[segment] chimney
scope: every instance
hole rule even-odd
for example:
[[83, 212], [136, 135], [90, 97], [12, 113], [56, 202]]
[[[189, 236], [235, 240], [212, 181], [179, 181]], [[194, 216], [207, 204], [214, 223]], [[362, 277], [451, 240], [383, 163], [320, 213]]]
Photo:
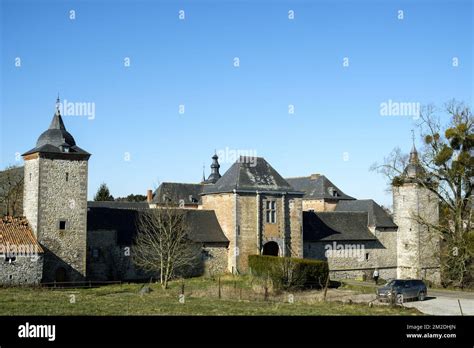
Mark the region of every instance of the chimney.
[[153, 198], [153, 194], [152, 190], [148, 189], [147, 192], [147, 203], [151, 203]]
[[318, 174], [311, 174], [310, 179], [311, 180], [317, 180], [320, 176], [320, 174], [316, 173]]

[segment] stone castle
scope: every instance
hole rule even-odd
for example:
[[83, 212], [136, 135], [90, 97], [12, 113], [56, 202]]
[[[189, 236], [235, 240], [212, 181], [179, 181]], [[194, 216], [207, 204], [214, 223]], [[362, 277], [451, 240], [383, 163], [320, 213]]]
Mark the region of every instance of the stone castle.
[[[256, 254], [327, 260], [333, 278], [368, 278], [378, 268], [381, 278], [418, 278], [440, 283], [439, 265], [435, 256], [439, 254], [439, 242], [415, 219], [418, 215], [434, 224], [438, 219], [438, 202], [435, 195], [415, 182], [416, 175], [422, 170], [415, 147], [411, 151], [409, 163], [397, 185], [393, 187], [393, 216], [371, 199], [360, 200], [347, 195], [323, 175], [316, 174], [294, 178], [283, 178], [262, 156], [251, 160], [242, 156], [221, 176], [217, 154], [212, 157], [211, 174], [196, 184], [163, 182], [155, 192], [148, 190], [146, 202], [87, 202], [87, 194], [89, 153], [77, 146], [74, 137], [67, 131], [58, 108], [49, 128], [40, 135], [34, 148], [24, 153], [24, 219], [4, 218], [0, 221], [0, 241], [5, 259], [0, 268], [0, 283], [10, 284], [91, 280], [144, 280], [148, 275], [135, 268], [130, 259], [130, 250], [137, 232], [135, 222], [144, 210], [167, 207], [171, 204], [185, 213], [189, 231], [189, 238], [202, 246], [202, 261], [198, 268], [200, 273], [248, 273], [248, 256]], [[35, 251], [36, 258], [22, 257], [20, 248]], [[16, 244], [16, 252], [4, 252]]]

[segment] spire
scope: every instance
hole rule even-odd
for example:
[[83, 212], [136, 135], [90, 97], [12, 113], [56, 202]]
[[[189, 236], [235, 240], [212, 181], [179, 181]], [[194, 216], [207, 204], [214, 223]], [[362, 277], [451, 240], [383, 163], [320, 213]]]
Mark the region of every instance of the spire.
[[59, 93], [56, 102], [56, 111], [54, 115], [51, 123], [49, 127], [49, 129], [55, 129], [66, 130], [65, 126], [62, 119], [60, 112], [60, 104]]
[[203, 163], [203, 169], [202, 178], [202, 182], [205, 182], [206, 181], [205, 176], [205, 166]]
[[424, 174], [424, 170], [420, 162], [417, 150], [416, 151], [415, 141], [415, 137], [414, 130], [412, 130], [412, 148], [410, 154], [408, 163], [404, 170], [403, 175], [402, 175], [404, 179], [409, 181], [418, 178], [422, 175]]
[[410, 154], [409, 163], [414, 164], [419, 164], [418, 153], [415, 146], [415, 136], [413, 128], [411, 131], [412, 133], [412, 148]]
[[217, 182], [220, 178], [221, 176], [219, 172], [220, 165], [218, 161], [218, 157], [216, 153], [215, 151], [215, 153], [212, 157], [212, 163], [210, 167], [211, 167], [211, 173], [208, 178], [205, 182], [208, 183], [213, 183]]
[[56, 111], [59, 115], [60, 113], [60, 103], [59, 92], [57, 97], [56, 104]]

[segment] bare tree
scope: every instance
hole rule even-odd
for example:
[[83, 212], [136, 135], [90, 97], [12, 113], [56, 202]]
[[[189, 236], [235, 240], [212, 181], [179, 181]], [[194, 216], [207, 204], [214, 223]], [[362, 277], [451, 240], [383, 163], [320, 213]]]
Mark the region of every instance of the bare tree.
[[[423, 108], [417, 125], [424, 144], [420, 158], [420, 162], [424, 170], [415, 179], [417, 183], [435, 194], [440, 203], [441, 218], [437, 225], [429, 222], [421, 216], [414, 217], [421, 224], [441, 237], [444, 246], [441, 255], [441, 265], [445, 278], [445, 283], [462, 287], [468, 273], [468, 267], [472, 260], [468, 246], [469, 236], [473, 229], [473, 220], [472, 211], [473, 203], [472, 194], [474, 171], [474, 119], [469, 107], [455, 101], [451, 101], [446, 105], [444, 110], [449, 116], [449, 122], [443, 125], [440, 117], [436, 115], [436, 110], [434, 106], [428, 106]], [[406, 164], [406, 156], [397, 148], [385, 159], [383, 165], [375, 164], [370, 168], [383, 174], [389, 178], [392, 185], [400, 185], [403, 181], [402, 175]]]
[[0, 210], [6, 215], [16, 216], [21, 215], [22, 208], [23, 192], [23, 182], [24, 184], [23, 176], [21, 172], [22, 168], [15, 166], [8, 166], [6, 170], [0, 173]]
[[132, 259], [135, 265], [143, 270], [155, 273], [159, 273], [161, 286], [166, 289], [170, 280], [177, 276], [184, 275], [198, 265], [201, 247], [200, 245], [192, 242], [188, 237], [188, 229], [184, 211], [171, 207], [151, 209], [140, 212], [138, 220], [138, 234], [135, 240], [135, 244], [132, 248]]

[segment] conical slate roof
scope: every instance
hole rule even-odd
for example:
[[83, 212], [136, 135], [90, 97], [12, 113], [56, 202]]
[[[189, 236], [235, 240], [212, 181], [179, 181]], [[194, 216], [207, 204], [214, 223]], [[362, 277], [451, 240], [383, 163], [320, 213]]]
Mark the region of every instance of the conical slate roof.
[[205, 185], [203, 194], [238, 191], [247, 191], [251, 192], [262, 191], [285, 192], [298, 193], [302, 194], [302, 192], [295, 192], [294, 188], [262, 157], [256, 157], [249, 161], [247, 157], [242, 157], [236, 161], [218, 181], [213, 185]]
[[41, 134], [37, 140], [36, 147], [23, 154], [26, 155], [39, 152], [42, 153], [63, 153], [69, 155], [85, 155], [89, 156], [90, 154], [77, 146], [74, 138], [66, 129], [59, 110], [57, 110], [48, 129]]
[[425, 172], [423, 168], [420, 163], [417, 150], [416, 149], [416, 148], [414, 144], [410, 153], [409, 163], [408, 164], [404, 170], [402, 177], [407, 180], [412, 180], [418, 178], [419, 178], [425, 174]]
[[47, 130], [41, 134], [37, 141], [36, 147], [40, 147], [44, 145], [52, 145], [57, 147], [61, 146], [65, 144], [71, 147], [76, 145], [75, 141], [73, 137], [66, 129], [60, 113], [56, 112], [53, 117], [52, 121], [48, 130]]

